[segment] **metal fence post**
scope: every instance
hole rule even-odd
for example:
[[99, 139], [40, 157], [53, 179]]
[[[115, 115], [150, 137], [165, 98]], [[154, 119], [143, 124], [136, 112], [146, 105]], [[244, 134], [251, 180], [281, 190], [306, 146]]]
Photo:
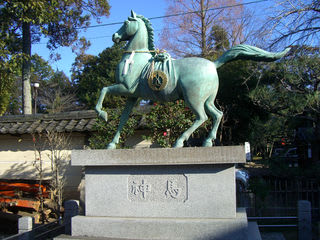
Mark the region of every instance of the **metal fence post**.
[[23, 235], [21, 235], [19, 236], [19, 240], [32, 240], [33, 238], [33, 229], [34, 221], [33, 217], [27, 216], [25, 216], [18, 219], [18, 233]]
[[298, 203], [298, 232], [299, 240], [312, 240], [312, 236], [311, 209], [311, 204], [309, 201], [303, 200], [299, 200]]
[[79, 214], [79, 201], [75, 200], [69, 200], [65, 202], [64, 206], [65, 212], [64, 217], [65, 233], [71, 235], [71, 218]]

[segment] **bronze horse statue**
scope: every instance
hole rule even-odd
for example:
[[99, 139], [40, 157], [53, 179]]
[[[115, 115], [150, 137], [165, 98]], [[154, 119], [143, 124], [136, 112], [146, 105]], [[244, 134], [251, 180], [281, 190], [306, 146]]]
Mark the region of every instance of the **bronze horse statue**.
[[207, 137], [203, 142], [203, 146], [212, 146], [212, 142], [216, 137], [217, 130], [223, 114], [214, 104], [219, 85], [219, 79], [217, 73], [217, 69], [225, 63], [239, 59], [245, 59], [257, 61], [274, 61], [284, 56], [291, 49], [287, 48], [282, 52], [276, 53], [268, 52], [252, 46], [246, 45], [238, 45], [225, 52], [220, 58], [213, 62], [199, 57], [189, 57], [175, 60], [170, 58], [169, 54], [160, 53], [155, 50], [153, 39], [153, 31], [150, 21], [146, 18], [131, 11], [131, 16], [125, 21], [123, 25], [113, 36], [113, 42], [128, 41], [122, 58], [116, 69], [116, 80], [117, 84], [103, 88], [100, 95], [96, 108], [99, 117], [107, 121], [107, 113], [101, 109], [105, 94], [128, 96], [125, 108], [122, 113], [117, 131], [111, 143], [108, 144], [107, 148], [114, 149], [119, 141], [120, 133], [123, 127], [127, 121], [134, 106], [140, 99], [148, 99], [163, 102], [172, 101], [183, 99], [196, 116], [196, 120], [176, 141], [174, 147], [183, 147], [184, 141], [188, 140], [190, 136], [201, 124], [207, 120], [209, 116], [213, 118], [213, 125]]

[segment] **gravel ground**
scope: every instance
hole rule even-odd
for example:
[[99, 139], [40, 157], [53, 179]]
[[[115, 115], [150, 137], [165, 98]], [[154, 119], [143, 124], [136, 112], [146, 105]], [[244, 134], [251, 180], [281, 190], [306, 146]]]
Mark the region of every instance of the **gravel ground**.
[[286, 240], [282, 233], [275, 232], [265, 233], [267, 232], [263, 233], [262, 231], [261, 236], [262, 240]]

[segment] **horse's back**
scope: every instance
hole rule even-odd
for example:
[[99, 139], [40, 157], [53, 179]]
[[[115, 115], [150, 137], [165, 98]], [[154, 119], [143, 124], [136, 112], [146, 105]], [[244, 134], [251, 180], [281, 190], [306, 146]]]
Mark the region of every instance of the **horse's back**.
[[168, 82], [167, 87], [160, 91], [154, 91], [149, 87], [146, 79], [141, 79], [138, 92], [140, 96], [154, 100], [159, 101], [171, 101], [182, 98], [186, 95], [197, 95], [194, 93], [199, 93], [202, 95], [210, 95], [217, 90], [218, 86], [218, 78], [216, 68], [214, 63], [206, 59], [194, 57], [172, 60], [173, 66], [173, 71], [168, 78]]
[[197, 57], [190, 57], [182, 59], [175, 60], [174, 64], [177, 75], [177, 87], [182, 89], [185, 95], [193, 96], [197, 98], [201, 95], [202, 96], [208, 96], [216, 92], [219, 84], [218, 79], [217, 71], [214, 63], [206, 59]]
[[197, 57], [189, 57], [187, 58], [179, 59], [174, 61], [175, 70], [179, 76], [179, 78], [190, 79], [204, 79], [202, 80], [216, 76], [217, 74], [216, 68], [214, 63], [206, 59]]

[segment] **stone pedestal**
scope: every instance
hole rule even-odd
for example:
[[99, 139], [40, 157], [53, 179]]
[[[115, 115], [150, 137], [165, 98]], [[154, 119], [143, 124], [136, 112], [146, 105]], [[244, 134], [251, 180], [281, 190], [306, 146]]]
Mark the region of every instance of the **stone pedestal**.
[[75, 237], [137, 239], [248, 239], [248, 226], [246, 214], [243, 209], [236, 210], [235, 163], [245, 163], [245, 151], [244, 146], [234, 146], [230, 147], [196, 148], [167, 149], [109, 150], [73, 150], [72, 155], [72, 166], [85, 166], [85, 216], [77, 216], [72, 218], [72, 236]]

